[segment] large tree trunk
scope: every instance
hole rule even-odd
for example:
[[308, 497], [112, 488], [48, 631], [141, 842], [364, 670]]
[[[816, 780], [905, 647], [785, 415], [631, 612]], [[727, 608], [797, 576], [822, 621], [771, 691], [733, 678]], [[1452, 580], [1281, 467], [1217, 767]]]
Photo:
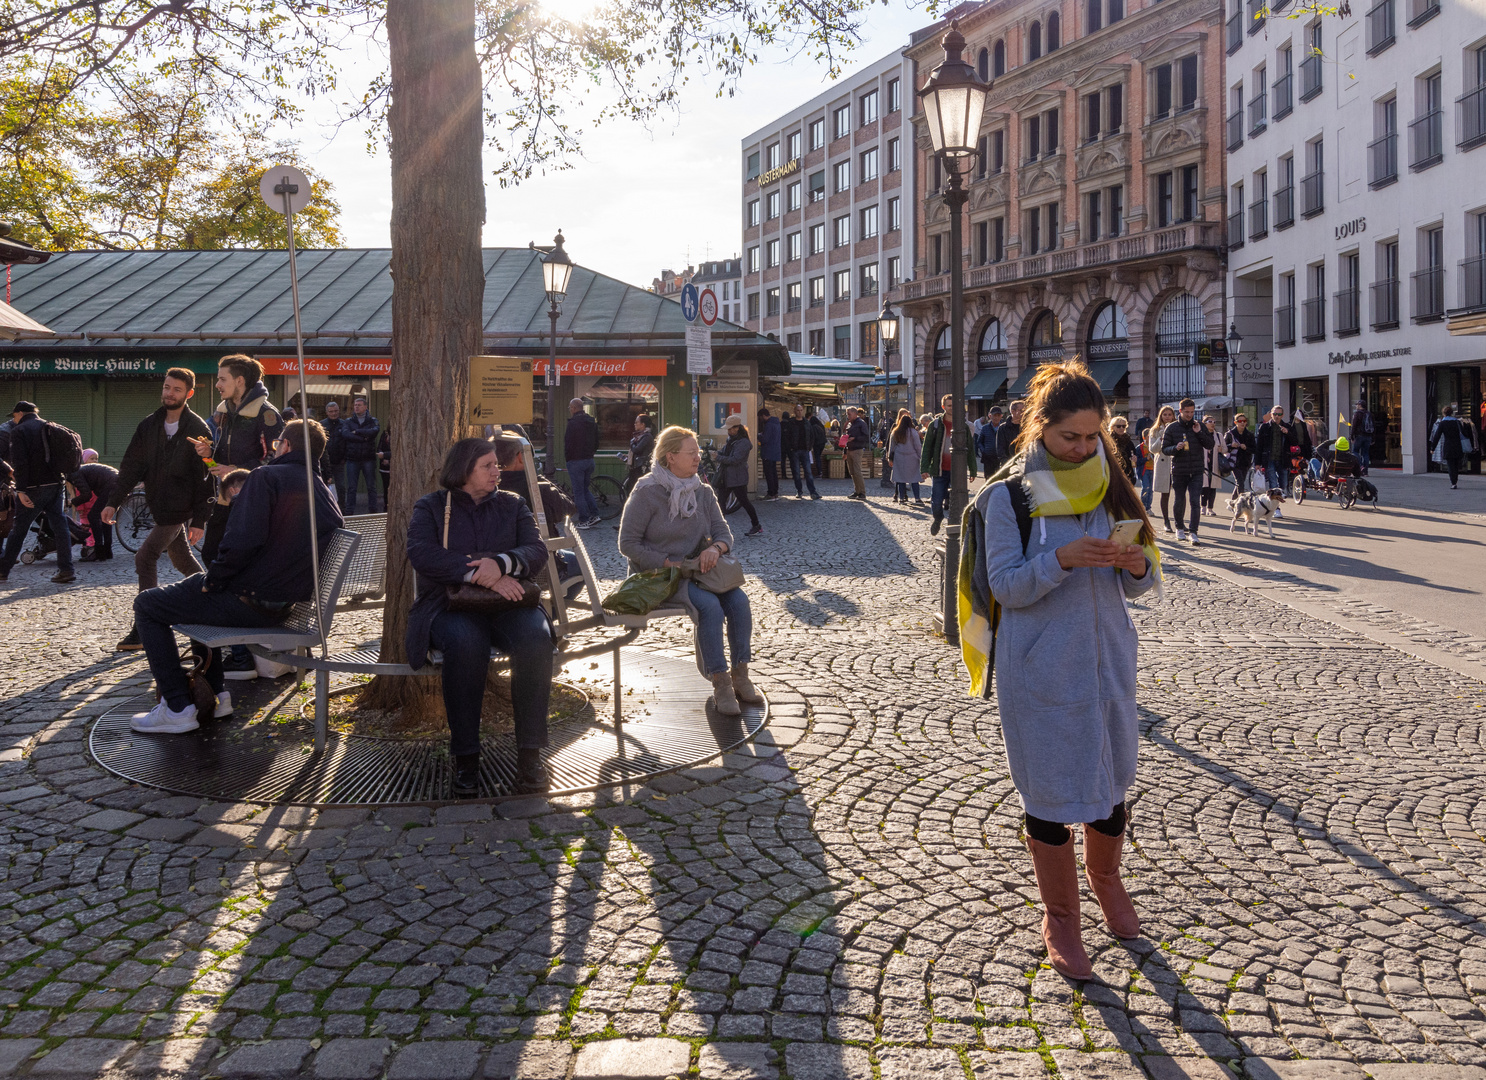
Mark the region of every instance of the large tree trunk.
[[[481, 352], [484, 279], [480, 244], [485, 212], [482, 173], [482, 91], [475, 45], [476, 0], [388, 0], [386, 19], [391, 65], [390, 143], [392, 180], [391, 271], [393, 278], [391, 400], [392, 469], [388, 502], [386, 594], [381, 655], [384, 662], [404, 662], [407, 615], [414, 598], [414, 578], [405, 556], [405, 539], [412, 506], [420, 496], [436, 488], [439, 469], [452, 442], [466, 432], [468, 399], [467, 358]], [[378, 679], [367, 700], [383, 708], [421, 699], [420, 680]]]

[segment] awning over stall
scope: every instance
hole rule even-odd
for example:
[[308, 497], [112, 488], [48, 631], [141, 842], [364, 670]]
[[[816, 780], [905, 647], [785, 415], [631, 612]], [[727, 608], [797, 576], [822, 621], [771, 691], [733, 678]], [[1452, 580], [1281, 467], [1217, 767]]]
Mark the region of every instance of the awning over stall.
[[53, 332], [45, 326], [8, 304], [0, 302], [0, 339], [14, 341], [23, 337], [48, 337]]
[[[1091, 376], [1099, 383], [1101, 390], [1106, 396], [1113, 396], [1118, 383], [1128, 373], [1128, 360], [1093, 361], [1089, 366]], [[1037, 371], [1037, 365], [1024, 368], [1007, 391], [1008, 397], [1015, 398], [1025, 397], [1031, 382]]]
[[[805, 384], [818, 383], [860, 383], [872, 381], [877, 373], [873, 366], [849, 360], [823, 357], [791, 352], [789, 356], [790, 363], [789, 382]], [[761, 375], [773, 373], [760, 371]]]
[[982, 368], [970, 381], [966, 387], [965, 398], [983, 400], [993, 398], [1006, 382], [1007, 367]]

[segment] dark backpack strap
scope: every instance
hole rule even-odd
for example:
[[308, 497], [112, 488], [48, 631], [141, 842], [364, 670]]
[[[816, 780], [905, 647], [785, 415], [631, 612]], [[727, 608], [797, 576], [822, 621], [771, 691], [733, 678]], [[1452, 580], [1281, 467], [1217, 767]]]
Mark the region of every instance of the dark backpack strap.
[[1007, 490], [1015, 516], [1021, 540], [1024, 556], [1030, 540], [1032, 528], [1031, 508], [1024, 488], [1018, 479], [1014, 478], [1002, 482]]

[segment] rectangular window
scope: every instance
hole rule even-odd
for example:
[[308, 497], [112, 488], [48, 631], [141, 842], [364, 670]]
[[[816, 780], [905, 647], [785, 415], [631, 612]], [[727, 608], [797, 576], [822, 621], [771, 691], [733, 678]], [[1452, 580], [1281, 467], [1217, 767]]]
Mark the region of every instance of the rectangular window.
[[801, 185], [798, 180], [788, 186], [787, 193], [787, 206], [790, 211], [798, 211], [801, 207]]
[[760, 270], [760, 250], [758, 246], [753, 246], [748, 249], [748, 273], [758, 273]]
[[1112, 136], [1119, 133], [1122, 129], [1124, 120], [1123, 111], [1123, 87], [1119, 85], [1114, 85], [1107, 88], [1104, 92], [1106, 104], [1106, 122], [1105, 133], [1106, 137]]
[[1026, 250], [1028, 254], [1033, 254], [1041, 250], [1041, 236], [1042, 214], [1040, 209], [1028, 210], [1026, 216], [1027, 220], [1026, 227], [1027, 237]]
[[1185, 58], [1178, 62], [1179, 76], [1177, 104], [1178, 111], [1185, 111], [1195, 108], [1198, 100], [1197, 57], [1193, 55]]
[[1444, 247], [1442, 226], [1433, 226], [1420, 230], [1417, 235], [1418, 269], [1412, 276], [1414, 287], [1414, 305], [1412, 314], [1415, 321], [1436, 320], [1444, 314]]
[[878, 173], [878, 151], [875, 147], [863, 152], [860, 156], [860, 174], [859, 183], [865, 183], [877, 179]]
[[841, 325], [833, 327], [833, 357], [839, 359], [851, 359], [851, 325]]
[[866, 126], [878, 120], [878, 92], [874, 89], [861, 96], [859, 102], [860, 126]]
[[889, 81], [887, 85], [888, 111], [890, 113], [898, 112], [901, 108], [901, 90], [900, 81], [897, 77]]
[[766, 295], [766, 315], [771, 317], [780, 315], [780, 291], [778, 287], [768, 288]]
[[887, 227], [889, 232], [895, 232], [901, 230], [902, 226], [901, 213], [901, 197], [893, 197], [888, 200], [888, 223]]
[[838, 162], [834, 167], [834, 193], [840, 193], [847, 191], [851, 185], [850, 161]]
[[789, 234], [787, 238], [787, 261], [798, 261], [802, 255], [802, 236], [800, 232], [796, 231]]
[[895, 256], [888, 259], [888, 272], [887, 287], [890, 289], [895, 288], [902, 282], [901, 267], [901, 257]]
[[1156, 175], [1156, 186], [1157, 226], [1162, 227], [1173, 224], [1175, 219], [1174, 173], [1167, 172]]
[[824, 350], [825, 332], [823, 328], [818, 329], [813, 329], [809, 331], [809, 354], [815, 356], [824, 356]]
[[1124, 234], [1123, 221], [1123, 188], [1120, 184], [1108, 189], [1108, 213], [1107, 236], [1112, 237], [1117, 237]]
[[1026, 148], [1025, 160], [1029, 162], [1034, 161], [1041, 156], [1041, 142], [1042, 126], [1040, 117], [1035, 117], [1025, 122], [1026, 134], [1025, 140]]
[[797, 333], [791, 333], [786, 336], [787, 347], [789, 351], [797, 353], [801, 351], [801, 334]]
[[1045, 156], [1052, 156], [1058, 152], [1060, 137], [1060, 117], [1058, 109], [1050, 109], [1044, 115], [1045, 129]]
[[768, 193], [767, 200], [767, 219], [772, 220], [780, 217], [780, 192], [776, 191]]
[[987, 174], [987, 137], [983, 135], [978, 140], [976, 146], [976, 177], [983, 180]]
[[1005, 258], [1005, 219], [999, 217], [993, 220], [991, 229], [992, 237], [992, 261], [999, 262]]
[[777, 142], [769, 145], [766, 152], [767, 168], [771, 170], [778, 168], [780, 164], [780, 144]]
[[1100, 239], [1103, 225], [1102, 217], [1103, 205], [1102, 192], [1095, 191], [1089, 193], [1086, 197], [1085, 230], [1085, 242], [1093, 242]]
[[990, 133], [988, 137], [988, 151], [990, 158], [990, 166], [988, 171], [992, 174], [999, 174], [1004, 167], [1004, 131], [999, 130]]
[[1198, 165], [1184, 166], [1181, 171], [1182, 188], [1181, 221], [1195, 221], [1200, 215], [1199, 208]]
[[810, 254], [814, 255], [822, 253], [825, 249], [825, 225], [822, 223], [810, 226]]
[[989, 262], [989, 247], [988, 222], [979, 222], [974, 225], [974, 244], [975, 260], [977, 265], [984, 265]]
[[747, 163], [747, 179], [756, 179], [760, 174], [760, 153], [754, 152], [748, 156]]
[[809, 284], [809, 303], [812, 308], [824, 306], [825, 298], [825, 276], [818, 276], [810, 279]]
[[1372, 311], [1371, 322], [1373, 330], [1396, 329], [1399, 324], [1399, 246], [1396, 239], [1376, 244], [1376, 261], [1377, 279], [1372, 286]]
[[840, 248], [849, 245], [851, 241], [850, 230], [850, 215], [843, 215], [834, 219], [834, 247]]
[[820, 170], [811, 174], [809, 178], [809, 197], [811, 203], [822, 201], [826, 197], [825, 186], [826, 170]]
[[1091, 34], [1101, 29], [1103, 24], [1102, 15], [1102, 0], [1088, 0], [1086, 11], [1086, 21], [1085, 32]]
[[1084, 98], [1085, 126], [1084, 138], [1086, 142], [1091, 142], [1100, 138], [1102, 131], [1102, 105], [1100, 93], [1096, 92], [1088, 95]]
[[747, 317], [752, 320], [758, 319], [760, 307], [759, 302], [759, 294], [756, 292], [750, 292], [747, 297]]
[[767, 242], [766, 248], [767, 252], [766, 266], [769, 268], [774, 268], [780, 265], [780, 243], [778, 239], [772, 239]]
[[1170, 115], [1173, 109], [1172, 76], [1172, 66], [1168, 64], [1156, 66], [1154, 73], [1154, 94], [1155, 106], [1153, 117], [1159, 119]]
[[759, 200], [755, 199], [748, 202], [748, 226], [758, 226], [760, 222], [760, 204]]
[[833, 114], [833, 130], [835, 139], [846, 138], [851, 132], [851, 108], [849, 104], [836, 109]]
[[1339, 261], [1339, 287], [1334, 299], [1335, 304], [1333, 316], [1335, 331], [1339, 336], [1355, 334], [1360, 331], [1360, 255], [1354, 252], [1342, 255]]
[[802, 141], [802, 133], [797, 131], [789, 135], [788, 140], [788, 151], [790, 160], [794, 160], [801, 157]]
[[878, 235], [878, 207], [874, 205], [861, 209], [860, 214], [860, 228], [859, 239], [868, 239]]
[[1052, 250], [1060, 246], [1061, 226], [1060, 207], [1058, 203], [1051, 203], [1046, 206], [1047, 230], [1045, 249]]
[[787, 285], [787, 310], [791, 313], [797, 313], [801, 311], [802, 303], [802, 285], [799, 281]]
[[1308, 293], [1302, 305], [1302, 325], [1304, 340], [1311, 341], [1323, 340], [1326, 336], [1325, 305], [1326, 274], [1324, 262], [1307, 267]]
[[825, 143], [825, 119], [814, 119], [809, 126], [809, 145], [811, 150], [821, 149]]
[[899, 138], [894, 138], [888, 141], [888, 173], [900, 171], [902, 167], [901, 156], [901, 146]]
[[860, 265], [858, 273], [859, 281], [859, 289], [858, 296], [877, 296], [879, 283], [878, 278], [878, 263], [874, 262]]
[[833, 302], [846, 300], [850, 298], [851, 292], [851, 273], [848, 268], [834, 272], [833, 278], [833, 289], [832, 298]]
[[860, 349], [859, 356], [866, 358], [875, 358], [878, 354], [878, 327], [876, 318], [859, 322], [859, 337]]
[[945, 269], [943, 258], [943, 243], [944, 239], [942, 235], [936, 235], [932, 237], [931, 245], [933, 273], [937, 275], [944, 273]]

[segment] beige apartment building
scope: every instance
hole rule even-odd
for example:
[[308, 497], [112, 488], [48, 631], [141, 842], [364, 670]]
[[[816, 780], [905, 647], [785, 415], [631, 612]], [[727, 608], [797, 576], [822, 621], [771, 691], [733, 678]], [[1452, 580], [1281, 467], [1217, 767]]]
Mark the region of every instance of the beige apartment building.
[[[911, 322], [917, 400], [934, 401], [949, 388], [951, 259], [962, 259], [967, 287], [963, 336], [968, 396], [974, 405], [1023, 396], [1036, 364], [1076, 355], [1091, 364], [1115, 411], [1153, 415], [1158, 404], [1191, 395], [1216, 410], [1228, 386], [1220, 341], [1225, 335], [1223, 266], [1224, 192], [1223, 9], [1218, 0], [987, 0], [950, 11], [968, 43], [966, 56], [993, 85], [985, 114], [979, 159], [971, 171], [961, 252], [949, 250], [949, 211], [941, 195], [944, 179], [915, 97], [909, 102], [921, 185], [913, 275], [896, 294]], [[906, 52], [921, 87], [941, 58], [946, 21], [917, 33]]]
[[[895, 288], [907, 273], [914, 219], [912, 130], [904, 121], [905, 109], [913, 109], [911, 69], [896, 52], [841, 80], [831, 89], [746, 137], [741, 144], [743, 237], [743, 324], [785, 343], [789, 351], [878, 363], [877, 316], [884, 290]], [[902, 371], [900, 356], [888, 356], [888, 371]]]

